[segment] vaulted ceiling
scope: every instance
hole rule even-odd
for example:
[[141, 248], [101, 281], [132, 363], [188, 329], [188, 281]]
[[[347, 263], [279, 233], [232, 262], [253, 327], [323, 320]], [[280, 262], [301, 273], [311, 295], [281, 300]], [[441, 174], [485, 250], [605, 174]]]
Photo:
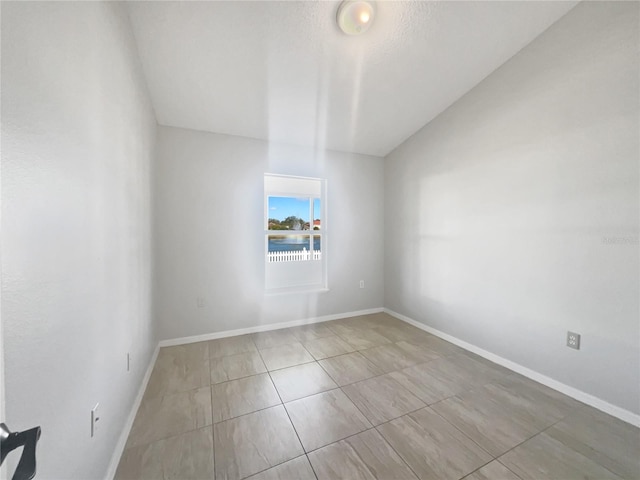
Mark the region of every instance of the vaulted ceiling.
[[378, 1], [375, 22], [366, 34], [354, 38], [340, 32], [335, 21], [338, 1], [226, 1], [192, 2], [153, 1], [126, 3], [159, 124], [357, 153], [384, 156], [449, 106], [575, 6], [577, 2], [545, 1]]

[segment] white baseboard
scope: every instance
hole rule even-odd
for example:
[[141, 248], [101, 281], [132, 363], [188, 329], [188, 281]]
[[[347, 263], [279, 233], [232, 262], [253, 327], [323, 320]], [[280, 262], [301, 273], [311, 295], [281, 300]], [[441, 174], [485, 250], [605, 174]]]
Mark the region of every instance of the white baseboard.
[[105, 478], [108, 480], [112, 480], [115, 476], [116, 471], [118, 466], [136, 415], [144, 394], [154, 366], [159, 352], [159, 344], [155, 349], [153, 353], [134, 402], [126, 422], [124, 426], [113, 453]]
[[385, 308], [384, 312], [396, 318], [476, 354], [513, 371], [575, 399], [635, 426], [640, 427], [640, 415], [619, 407], [599, 398], [551, 378], [471, 344], [389, 309]]
[[285, 322], [261, 325], [258, 326], [212, 333], [165, 340], [160, 341], [159, 347], [173, 346], [212, 340], [222, 338], [260, 332], [311, 324], [346, 318], [383, 312], [383, 307], [363, 310], [322, 316]]

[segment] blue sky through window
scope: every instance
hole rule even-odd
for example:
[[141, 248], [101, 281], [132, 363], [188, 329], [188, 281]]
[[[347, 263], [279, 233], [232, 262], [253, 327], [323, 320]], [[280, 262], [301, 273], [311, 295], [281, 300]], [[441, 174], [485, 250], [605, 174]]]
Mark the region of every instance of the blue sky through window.
[[[269, 197], [268, 207], [269, 209], [268, 218], [270, 218], [282, 221], [289, 217], [294, 216], [306, 222], [309, 222], [309, 198], [279, 197]], [[320, 219], [320, 199], [313, 199], [314, 205], [314, 219]]]

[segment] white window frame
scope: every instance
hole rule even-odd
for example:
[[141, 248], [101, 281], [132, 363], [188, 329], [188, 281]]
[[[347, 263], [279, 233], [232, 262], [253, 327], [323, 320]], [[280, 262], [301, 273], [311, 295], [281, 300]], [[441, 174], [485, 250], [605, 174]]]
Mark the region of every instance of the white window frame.
[[[304, 177], [264, 173], [264, 225], [265, 294], [274, 294], [328, 291], [326, 268], [327, 263], [328, 227], [326, 201], [326, 179]], [[309, 230], [284, 231], [280, 230], [269, 230], [269, 197], [280, 197], [309, 198]], [[310, 251], [307, 259], [303, 259], [291, 261], [268, 261], [269, 235], [309, 235]], [[314, 236], [320, 236], [320, 256], [314, 260], [313, 252]], [[320, 199], [320, 216], [314, 212], [314, 199]], [[319, 230], [313, 230], [313, 223], [316, 217], [321, 219], [321, 225]]]

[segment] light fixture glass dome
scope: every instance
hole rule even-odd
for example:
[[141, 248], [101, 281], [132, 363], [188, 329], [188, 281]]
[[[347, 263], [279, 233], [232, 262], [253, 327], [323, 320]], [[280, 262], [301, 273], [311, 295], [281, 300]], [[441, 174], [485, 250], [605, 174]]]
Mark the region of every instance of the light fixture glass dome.
[[373, 22], [375, 14], [374, 6], [372, 2], [357, 0], [345, 0], [340, 5], [337, 12], [337, 22], [342, 31], [349, 35], [359, 35], [367, 31]]

